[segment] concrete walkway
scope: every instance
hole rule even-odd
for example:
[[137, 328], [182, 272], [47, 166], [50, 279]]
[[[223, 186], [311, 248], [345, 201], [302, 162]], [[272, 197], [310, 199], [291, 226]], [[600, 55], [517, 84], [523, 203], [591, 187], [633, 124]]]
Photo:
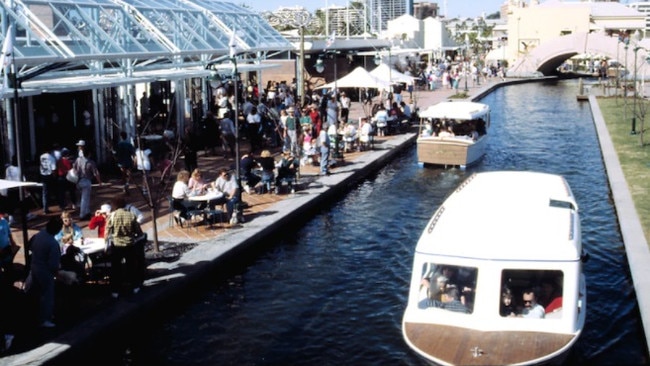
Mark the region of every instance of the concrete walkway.
[[[362, 153], [333, 170], [333, 174], [313, 179], [305, 189], [279, 200], [268, 207], [263, 215], [259, 215], [237, 228], [220, 231], [213, 237], [201, 242], [174, 262], [159, 261], [149, 266], [144, 290], [137, 295], [113, 301], [108, 301], [97, 307], [95, 315], [81, 322], [68, 331], [53, 337], [39, 346], [23, 353], [8, 356], [0, 360], [0, 364], [18, 365], [46, 363], [72, 349], [79, 349], [92, 344], [101, 336], [112, 330], [128, 325], [132, 320], [158, 309], [160, 303], [165, 303], [210, 274], [221, 262], [256, 244], [288, 224], [310, 217], [323, 203], [346, 191], [351, 184], [363, 179], [382, 167], [396, 155], [413, 144], [416, 138], [416, 132], [389, 137], [373, 150]], [[453, 90], [417, 91], [417, 103], [421, 109], [446, 99], [453, 94]], [[632, 271], [644, 323], [648, 316], [643, 312], [648, 300], [641, 294], [648, 294], [648, 273], [643, 273], [643, 279], [636, 280], [637, 269]], [[626, 245], [628, 240], [638, 242], [639, 232], [632, 231], [627, 234], [628, 226], [622, 222], [639, 221], [633, 210], [624, 220], [620, 220]], [[477, 98], [508, 82], [499, 83], [494, 78], [490, 83], [469, 89], [472, 97]], [[365, 114], [359, 103], [353, 103], [351, 117], [357, 117]], [[612, 191], [628, 190], [624, 180], [616, 179], [616, 187], [612, 182]], [[637, 265], [629, 251], [630, 266]], [[159, 220], [163, 226], [168, 218], [164, 217]], [[608, 173], [614, 170], [606, 161]], [[617, 212], [621, 211], [616, 200]], [[644, 238], [641, 230], [640, 237]]]

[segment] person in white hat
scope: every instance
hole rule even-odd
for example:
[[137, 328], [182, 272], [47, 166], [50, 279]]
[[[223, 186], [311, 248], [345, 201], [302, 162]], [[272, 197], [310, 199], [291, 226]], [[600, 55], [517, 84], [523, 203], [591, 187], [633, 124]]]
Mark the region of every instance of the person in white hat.
[[107, 222], [109, 214], [110, 214], [112, 209], [110, 204], [102, 204], [99, 209], [95, 212], [95, 215], [91, 219], [87, 227], [92, 230], [97, 229], [98, 237], [103, 239], [105, 236], [105, 226]]
[[78, 157], [85, 157], [85, 152], [84, 154], [85, 147], [86, 145], [85, 140], [79, 140], [76, 144], [76, 145], [78, 148]]

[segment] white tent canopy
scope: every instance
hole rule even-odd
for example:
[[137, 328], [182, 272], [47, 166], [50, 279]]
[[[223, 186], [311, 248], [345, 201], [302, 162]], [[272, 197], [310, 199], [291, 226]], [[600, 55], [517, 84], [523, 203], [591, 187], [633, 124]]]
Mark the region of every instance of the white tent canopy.
[[330, 83], [318, 87], [315, 89], [328, 88], [372, 88], [387, 89], [391, 86], [388, 81], [380, 79], [372, 75], [362, 67], [358, 67], [342, 78]]
[[495, 61], [504, 60], [506, 55], [506, 50], [505, 46], [501, 46], [497, 48], [492, 50], [486, 55], [485, 60], [488, 61]]
[[32, 182], [26, 182], [16, 181], [10, 180], [0, 179], [0, 189], [7, 189], [19, 187], [32, 186], [38, 186], [42, 185], [40, 183]]
[[382, 80], [388, 81], [389, 77], [391, 82], [396, 83], [404, 83], [411, 84], [414, 82], [415, 78], [390, 68], [386, 63], [382, 63], [370, 72], [370, 74]]

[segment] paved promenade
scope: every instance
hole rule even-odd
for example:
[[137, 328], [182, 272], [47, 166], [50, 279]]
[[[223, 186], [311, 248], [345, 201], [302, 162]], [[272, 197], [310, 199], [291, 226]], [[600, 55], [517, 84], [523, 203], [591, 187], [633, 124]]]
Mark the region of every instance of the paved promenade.
[[[397, 154], [414, 143], [417, 131], [415, 126], [411, 132], [377, 139], [374, 150], [345, 154], [345, 161], [333, 169], [330, 176], [318, 176], [318, 167], [301, 167], [301, 188], [294, 194], [275, 194], [253, 195], [243, 194], [243, 200], [249, 204], [245, 211], [246, 223], [232, 227], [228, 225], [200, 226], [196, 229], [171, 227], [167, 206], [160, 210], [161, 216], [157, 222], [162, 253], [147, 252], [147, 277], [143, 291], [136, 295], [121, 297], [117, 300], [111, 299], [105, 283], [90, 284], [84, 294], [81, 317], [76, 319], [64, 318], [56, 320], [59, 325], [56, 329], [36, 334], [27, 342], [17, 339], [15, 353], [0, 359], [0, 364], [42, 364], [57, 358], [72, 349], [79, 349], [92, 344], [108, 332], [129, 324], [132, 320], [157, 310], [160, 303], [166, 303], [210, 274], [223, 261], [258, 243], [284, 226], [302, 221], [309, 217], [325, 202], [345, 192], [351, 184], [360, 180], [382, 167]], [[444, 89], [433, 91], [419, 91], [413, 94], [420, 108], [425, 108], [450, 97], [455, 91]], [[208, 172], [208, 177], [215, 177], [218, 168], [233, 165], [233, 161], [214, 156], [199, 156], [199, 166]], [[97, 207], [119, 191], [119, 183], [116, 179], [103, 186], [96, 188], [92, 207]], [[487, 85], [471, 86], [469, 94], [474, 97], [487, 93], [497, 86], [497, 79], [492, 79]], [[642, 287], [649, 286], [647, 280], [641, 281], [641, 288], [634, 277], [642, 315], [646, 320], [641, 302], [642, 293], [650, 293]], [[41, 211], [34, 211], [42, 217], [31, 224], [30, 237], [45, 221]], [[356, 118], [365, 114], [359, 103], [353, 103], [351, 117]], [[612, 185], [612, 190], [627, 189], [624, 179], [620, 184]], [[142, 200], [137, 200], [136, 204], [150, 217]], [[150, 219], [142, 227], [151, 234], [152, 223]], [[22, 233], [18, 229], [14, 233], [15, 239], [21, 239]], [[20, 252], [16, 258], [20, 261], [24, 256]], [[84, 227], [88, 222], [80, 222]]]

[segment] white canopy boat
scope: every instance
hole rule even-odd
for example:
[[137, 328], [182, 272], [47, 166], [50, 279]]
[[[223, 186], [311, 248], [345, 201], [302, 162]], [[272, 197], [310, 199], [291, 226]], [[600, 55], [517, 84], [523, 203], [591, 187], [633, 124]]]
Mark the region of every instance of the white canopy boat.
[[[490, 109], [488, 105], [480, 103], [463, 101], [444, 101], [430, 107], [419, 113], [420, 118], [427, 122], [421, 123], [421, 129], [417, 143], [418, 164], [423, 165], [428, 164], [437, 165], [467, 167], [482, 158], [485, 153], [488, 137], [487, 132], [490, 122]], [[431, 129], [422, 129], [422, 125], [431, 127]]]
[[411, 349], [431, 363], [443, 365], [494, 365], [513, 364], [520, 365], [561, 362], [579, 337], [585, 323], [586, 311], [586, 285], [581, 264], [587, 257], [583, 254], [578, 206], [565, 179], [561, 176], [543, 173], [514, 172], [489, 172], [473, 174], [454, 191], [437, 210], [427, 225], [416, 246], [411, 283], [402, 325], [404, 339]]

